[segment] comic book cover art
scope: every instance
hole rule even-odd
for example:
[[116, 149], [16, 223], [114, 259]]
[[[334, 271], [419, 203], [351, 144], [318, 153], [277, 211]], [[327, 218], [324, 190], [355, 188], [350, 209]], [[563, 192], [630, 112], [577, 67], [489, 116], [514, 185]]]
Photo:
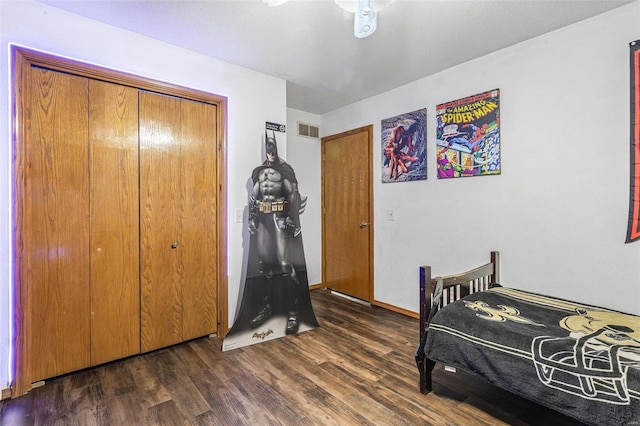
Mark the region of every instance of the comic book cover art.
[[499, 103], [499, 88], [486, 92], [436, 106], [437, 128], [436, 138], [437, 142], [437, 174], [439, 179], [501, 174]]
[[382, 120], [381, 124], [382, 156], [382, 183], [423, 180], [427, 179], [426, 162], [426, 108]]

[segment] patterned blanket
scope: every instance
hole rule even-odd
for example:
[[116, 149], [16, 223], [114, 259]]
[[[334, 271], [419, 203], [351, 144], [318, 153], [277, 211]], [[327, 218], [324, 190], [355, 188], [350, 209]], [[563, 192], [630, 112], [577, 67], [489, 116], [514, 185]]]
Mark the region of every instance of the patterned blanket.
[[478, 375], [494, 385], [593, 425], [640, 425], [640, 317], [527, 292], [501, 287], [470, 295], [445, 307], [435, 314], [428, 328], [424, 352], [429, 359]]

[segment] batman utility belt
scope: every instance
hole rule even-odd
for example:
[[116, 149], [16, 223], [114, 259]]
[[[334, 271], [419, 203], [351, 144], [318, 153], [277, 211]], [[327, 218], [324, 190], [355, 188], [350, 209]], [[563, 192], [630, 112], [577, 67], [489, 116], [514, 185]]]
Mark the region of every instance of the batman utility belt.
[[287, 201], [282, 200], [284, 201], [262, 202], [264, 201], [258, 202], [258, 207], [260, 212], [263, 213], [285, 212], [287, 208]]

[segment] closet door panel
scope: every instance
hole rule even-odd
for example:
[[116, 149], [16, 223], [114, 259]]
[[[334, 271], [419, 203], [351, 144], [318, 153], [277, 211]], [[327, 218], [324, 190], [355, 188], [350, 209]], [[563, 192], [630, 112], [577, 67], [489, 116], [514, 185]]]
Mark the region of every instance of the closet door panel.
[[140, 230], [141, 276], [141, 347], [143, 352], [177, 343], [182, 341], [181, 275], [183, 271], [180, 265], [179, 253], [182, 240], [179, 212], [182, 196], [180, 192], [182, 176], [180, 168], [180, 153], [179, 134], [174, 123], [179, 123], [180, 117], [179, 101], [171, 97], [156, 95], [141, 91], [139, 95], [140, 123], [139, 131], [140, 139], [140, 192], [141, 226]]
[[183, 175], [183, 199], [181, 215], [183, 229], [182, 233], [184, 245], [180, 253], [181, 264], [184, 269], [182, 298], [183, 298], [183, 337], [185, 341], [217, 331], [216, 266], [217, 253], [216, 224], [216, 146], [214, 137], [217, 133], [216, 122], [216, 107], [208, 104], [182, 100], [181, 105], [181, 156]]
[[128, 87], [92, 80], [90, 84], [90, 129], [89, 133], [91, 222], [90, 240], [91, 276], [91, 364], [95, 365], [132, 355], [140, 352], [139, 218], [138, 145], [138, 90]]
[[33, 382], [90, 366], [89, 351], [90, 338], [89, 321], [89, 206], [87, 134], [88, 130], [88, 79], [40, 69], [32, 68], [29, 74], [29, 93], [26, 116], [30, 123], [26, 128], [24, 151], [26, 165], [23, 195], [24, 228], [22, 232], [24, 254], [20, 256], [22, 276], [29, 295], [29, 322], [27, 374]]

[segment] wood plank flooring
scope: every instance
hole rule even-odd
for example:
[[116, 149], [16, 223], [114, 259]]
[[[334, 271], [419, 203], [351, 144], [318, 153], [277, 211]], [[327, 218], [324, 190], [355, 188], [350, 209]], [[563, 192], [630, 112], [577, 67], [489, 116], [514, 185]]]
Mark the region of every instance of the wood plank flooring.
[[380, 308], [364, 306], [322, 290], [311, 291], [314, 310], [320, 324], [319, 328], [283, 338], [222, 353], [220, 338], [203, 338], [51, 380], [22, 397], [0, 402], [0, 425], [363, 425], [581, 425], [576, 421], [498, 389], [463, 373], [447, 373], [439, 365], [434, 372], [434, 391], [427, 396], [418, 392], [418, 372], [413, 359], [418, 339], [418, 320]]

